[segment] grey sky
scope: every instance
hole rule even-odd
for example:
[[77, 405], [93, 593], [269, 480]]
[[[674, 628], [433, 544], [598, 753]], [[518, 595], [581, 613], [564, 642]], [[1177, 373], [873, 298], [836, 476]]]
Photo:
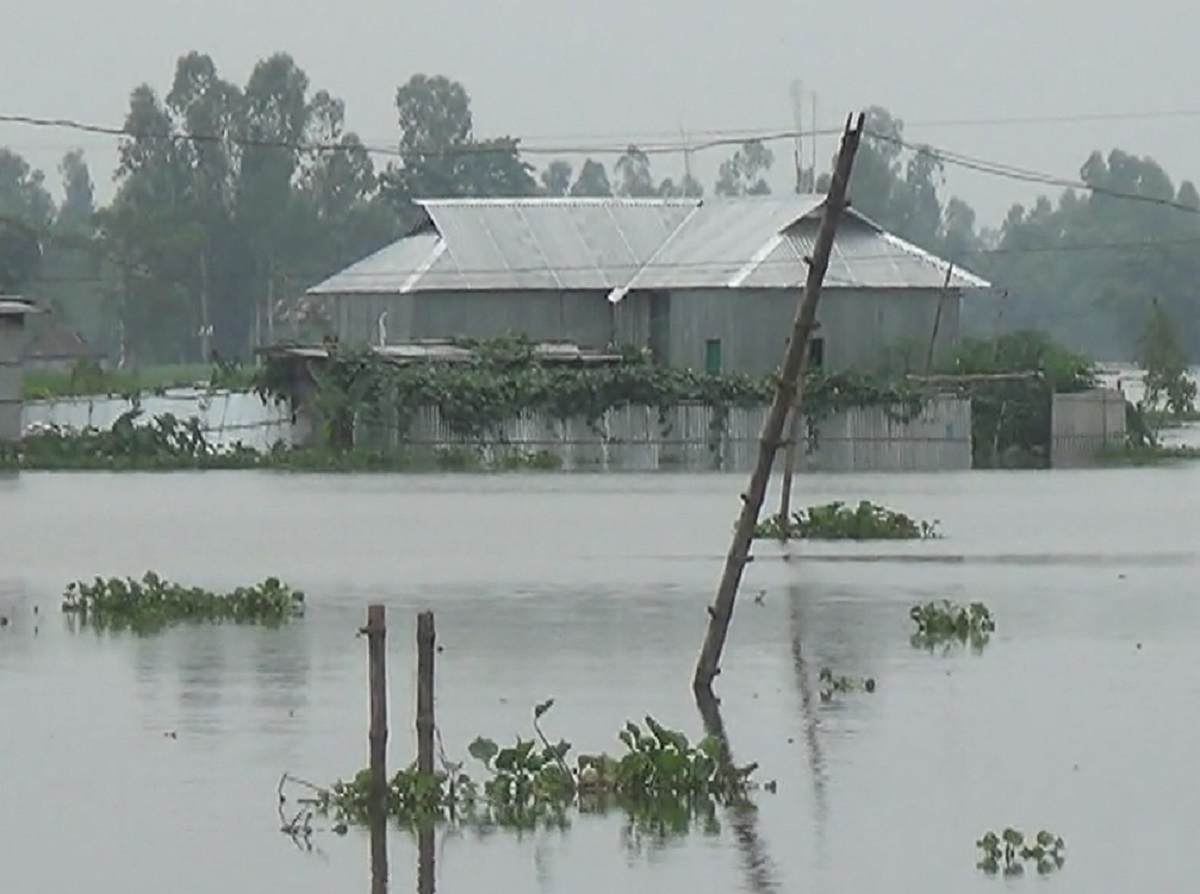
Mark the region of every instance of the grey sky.
[[[194, 48], [211, 54], [225, 77], [242, 84], [256, 60], [279, 49], [292, 53], [314, 83], [347, 101], [349, 125], [372, 145], [395, 139], [394, 88], [415, 72], [444, 74], [463, 81], [471, 95], [479, 134], [513, 133], [534, 146], [677, 140], [681, 124], [698, 140], [700, 131], [792, 128], [789, 82], [796, 77], [819, 95], [819, 126], [836, 126], [849, 110], [879, 103], [909, 123], [908, 136], [971, 155], [1074, 178], [1089, 150], [1117, 147], [1155, 157], [1177, 179], [1200, 176], [1200, 114], [1081, 123], [921, 126], [924, 121], [1200, 110], [1191, 73], [1200, 9], [1196, 0], [1059, 0], [980, 0], [976, 2], [849, 0], [823, 4], [781, 0], [655, 0], [505, 0], [442, 0], [436, 4], [371, 0], [209, 0], [203, 4], [162, 0], [43, 0], [6, 9], [0, 36], [0, 111], [120, 125], [131, 87], [146, 80], [162, 93], [168, 87], [176, 57]], [[56, 161], [68, 148], [83, 146], [106, 197], [116, 140], [62, 131], [0, 125], [0, 140], [44, 168], [57, 189]], [[950, 187], [976, 206], [984, 222], [995, 223], [1010, 203], [1036, 195], [1034, 187], [950, 169]], [[709, 150], [695, 160], [707, 190], [724, 150]], [[657, 176], [679, 173], [682, 160], [654, 159]], [[790, 146], [776, 143], [777, 169], [790, 163]], [[824, 158], [833, 151], [833, 137], [819, 148]]]

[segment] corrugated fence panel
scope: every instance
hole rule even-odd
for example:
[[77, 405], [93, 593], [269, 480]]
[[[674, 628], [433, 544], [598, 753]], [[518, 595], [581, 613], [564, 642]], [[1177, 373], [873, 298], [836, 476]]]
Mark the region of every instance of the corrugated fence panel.
[[1119, 390], [1101, 388], [1078, 393], [1054, 394], [1052, 408], [1051, 467], [1056, 468], [1083, 467], [1094, 463], [1098, 454], [1107, 447], [1120, 447], [1126, 440], [1125, 397]]
[[[388, 437], [393, 444], [402, 441], [419, 450], [435, 451], [466, 447], [478, 450], [486, 461], [499, 460], [505, 452], [533, 453], [547, 450], [559, 458], [563, 468], [577, 470], [667, 471], [749, 471], [756, 460], [760, 435], [767, 411], [765, 407], [720, 410], [701, 405], [683, 405], [661, 413], [657, 408], [628, 406], [614, 409], [593, 423], [581, 418], [559, 420], [528, 413], [502, 424], [498, 430], [478, 438], [455, 433], [436, 407], [424, 407], [415, 413], [405, 437]], [[800, 453], [799, 471], [921, 471], [962, 470], [971, 468], [971, 413], [969, 401], [945, 396], [930, 402], [918, 417], [904, 422], [879, 408], [855, 409], [824, 421], [819, 427], [816, 447]]]
[[[286, 407], [263, 403], [256, 394], [233, 392], [208, 392], [195, 389], [172, 389], [162, 394], [141, 398], [142, 415], [135, 424], [146, 424], [156, 415], [169, 413], [183, 420], [199, 418], [210, 444], [222, 448], [229, 448], [240, 442], [247, 447], [262, 451], [268, 450], [277, 442], [292, 443], [290, 414]], [[132, 402], [120, 397], [93, 397], [25, 402], [23, 420], [24, 430], [41, 425], [51, 425], [69, 429], [108, 428], [124, 413], [132, 408]]]

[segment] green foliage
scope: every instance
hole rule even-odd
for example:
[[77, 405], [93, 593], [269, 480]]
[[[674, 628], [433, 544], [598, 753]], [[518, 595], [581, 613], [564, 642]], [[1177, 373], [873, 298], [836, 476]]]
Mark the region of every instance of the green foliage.
[[[562, 366], [538, 362], [529, 341], [513, 336], [491, 340], [459, 342], [475, 352], [470, 362], [396, 364], [364, 348], [333, 346], [328, 360], [309, 366], [316, 387], [311, 403], [331, 445], [349, 447], [355, 426], [395, 426], [403, 432], [418, 407], [436, 406], [451, 429], [459, 435], [478, 438], [527, 412], [541, 412], [558, 419], [583, 418], [595, 424], [610, 409], [626, 406], [647, 406], [666, 411], [689, 402], [712, 406], [760, 406], [770, 401], [775, 385], [774, 378], [731, 374], [714, 374], [655, 366], [644, 358], [631, 356], [623, 362], [602, 366]], [[832, 415], [854, 407], [883, 407], [897, 419], [908, 419], [920, 412], [926, 398], [915, 389], [853, 372], [829, 374], [813, 371], [805, 387], [805, 405], [810, 441], [815, 441], [817, 425]], [[261, 395], [291, 400], [291, 359], [271, 357], [262, 365], [256, 387]]]
[[144, 414], [136, 404], [133, 408], [122, 413], [109, 429], [86, 428], [78, 431], [48, 427], [26, 434], [14, 462], [25, 470], [51, 471], [84, 470], [137, 471], [192, 469], [238, 469], [259, 466], [263, 460], [254, 450], [240, 445], [227, 449], [219, 449], [210, 443], [198, 417], [182, 420], [169, 413], [154, 416], [147, 425], [135, 422]]
[[795, 512], [790, 522], [775, 516], [758, 522], [753, 536], [757, 539], [888, 540], [905, 539], [938, 539], [941, 535], [936, 531], [938, 522], [919, 521], [863, 499], [853, 508], [839, 501], [815, 506]]
[[69, 583], [64, 594], [62, 608], [64, 612], [78, 617], [84, 622], [102, 629], [129, 629], [139, 633], [150, 633], [178, 623], [217, 622], [280, 624], [304, 614], [304, 594], [291, 588], [272, 577], [254, 586], [240, 587], [229, 593], [215, 593], [196, 587], [186, 587], [162, 579], [152, 572], [147, 572], [141, 580], [97, 577], [92, 583], [80, 581]]
[[874, 693], [877, 687], [875, 679], [871, 677], [864, 678], [839, 675], [834, 675], [830, 668], [825, 667], [819, 671], [819, 680], [821, 687], [819, 693], [821, 701], [825, 703], [831, 702], [836, 694], [854, 692]]
[[70, 471], [157, 472], [197, 470], [240, 470], [253, 469], [298, 472], [344, 473], [553, 471], [561, 468], [561, 459], [551, 451], [514, 449], [499, 451], [489, 460], [471, 446], [441, 448], [427, 454], [400, 449], [369, 449], [294, 448], [278, 443], [264, 454], [240, 444], [220, 449], [208, 441], [201, 422], [195, 416], [184, 421], [170, 414], [157, 415], [144, 424], [135, 422], [142, 414], [136, 407], [119, 416], [110, 429], [87, 428], [76, 430], [42, 427], [27, 433], [20, 445], [6, 446], [0, 451], [0, 469], [21, 469], [27, 471]]
[[917, 628], [911, 639], [913, 647], [932, 651], [940, 646], [946, 653], [956, 645], [970, 645], [973, 651], [980, 652], [988, 642], [995, 629], [995, 624], [989, 610], [983, 603], [975, 602], [967, 606], [958, 605], [946, 600], [938, 602], [932, 601], [912, 606], [910, 616]]
[[[719, 741], [708, 737], [694, 744], [683, 733], [666, 728], [648, 716], [643, 726], [630, 722], [616, 736], [624, 748], [620, 755], [582, 754], [568, 761], [573, 746], [565, 740], [550, 742], [539, 723], [552, 706], [552, 699], [534, 707], [534, 738], [520, 738], [505, 747], [480, 736], [467, 747], [470, 757], [484, 769], [481, 779], [464, 772], [462, 764], [450, 764], [430, 777], [410, 767], [395, 774], [389, 782], [385, 802], [386, 815], [407, 829], [443, 823], [468, 825], [480, 829], [525, 830], [566, 827], [572, 809], [592, 813], [615, 808], [624, 812], [639, 831], [657, 834], [684, 834], [698, 821], [707, 829], [714, 828], [716, 806], [748, 805], [755, 765], [736, 766], [729, 762]], [[316, 790], [313, 802], [318, 811], [333, 818], [338, 825], [368, 823], [371, 809], [369, 772], [364, 770], [349, 781]]]
[[1145, 371], [1145, 395], [1140, 409], [1146, 414], [1155, 414], [1160, 428], [1164, 415], [1180, 419], [1196, 413], [1197, 384], [1189, 377], [1187, 357], [1178, 344], [1175, 324], [1165, 307], [1156, 298], [1151, 303], [1139, 350], [1138, 361]]
[[1034, 863], [1039, 875], [1047, 875], [1063, 867], [1065, 863], [1065, 843], [1061, 837], [1045, 830], [1040, 831], [1035, 835], [1027, 837], [1015, 828], [1009, 827], [1000, 833], [988, 831], [976, 843], [981, 852], [981, 859], [976, 866], [990, 877], [1002, 873], [1006, 878], [1024, 875], [1026, 863]]
[[[1042, 332], [1023, 330], [988, 338], [962, 338], [953, 356], [935, 366], [931, 372], [935, 375], [978, 378], [945, 381], [944, 387], [972, 400], [972, 442], [973, 464], [977, 469], [1004, 466], [1046, 466], [1049, 461], [1052, 394], [1084, 391], [1096, 386], [1097, 372], [1093, 361], [1064, 347]], [[877, 375], [894, 377], [925, 374], [927, 346], [914, 342], [901, 342], [888, 346], [876, 365]], [[1035, 374], [1025, 378], [986, 378], [1024, 373]]]

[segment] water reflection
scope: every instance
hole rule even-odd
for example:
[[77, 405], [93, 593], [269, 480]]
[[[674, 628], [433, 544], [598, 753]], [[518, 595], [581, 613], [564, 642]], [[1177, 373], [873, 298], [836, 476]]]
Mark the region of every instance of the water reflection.
[[805, 627], [803, 590], [798, 584], [792, 584], [787, 588], [788, 598], [791, 654], [796, 688], [800, 701], [800, 714], [806, 753], [814, 795], [814, 826], [822, 853], [828, 818], [827, 769], [822, 744], [818, 735], [819, 718], [816, 704], [813, 699], [812, 680], [808, 666], [803, 656], [803, 634]]
[[[758, 830], [758, 816], [756, 807], [751, 803], [731, 804], [726, 808], [738, 847], [746, 879], [746, 889], [760, 894], [778, 889], [777, 873], [767, 854]], [[696, 700], [706, 734], [720, 741], [726, 760], [736, 764], [736, 759], [727, 734], [719, 706], [719, 700], [709, 694], [696, 691]]]

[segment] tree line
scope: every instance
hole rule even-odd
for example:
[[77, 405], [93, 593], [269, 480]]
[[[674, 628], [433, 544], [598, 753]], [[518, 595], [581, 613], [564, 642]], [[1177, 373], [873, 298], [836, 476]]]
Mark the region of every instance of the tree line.
[[[400, 236], [414, 220], [414, 197], [575, 196], [700, 196], [705, 189], [688, 170], [657, 170], [648, 152], [631, 144], [611, 166], [591, 157], [578, 166], [557, 158], [538, 169], [523, 152], [519, 137], [478, 135], [466, 87], [446, 76], [415, 75], [395, 92], [398, 135], [380, 166], [372, 158], [380, 153], [347, 128], [344, 102], [313, 85], [293, 58], [281, 52], [259, 62], [243, 86], [222, 78], [210, 56], [194, 52], [181, 57], [165, 94], [143, 84], [131, 92], [111, 203], [98, 207], [91, 173], [81, 150], [67, 152], [59, 165], [62, 199], [53, 201], [43, 174], [14, 152], [0, 148], [0, 292], [23, 292], [53, 307], [55, 321], [76, 327], [111, 358], [141, 364], [247, 357], [254, 346], [272, 338], [282, 310], [304, 288]], [[1033, 326], [1076, 349], [1115, 359], [1133, 356], [1152, 301], [1176, 323], [1182, 349], [1200, 358], [1200, 196], [1189, 181], [1177, 185], [1154, 160], [1117, 149], [1089, 156], [1079, 175], [1089, 189], [1067, 189], [1012, 208], [997, 228], [983, 228], [968, 202], [945, 193], [946, 160], [934, 148], [907, 143], [902, 121], [877, 106], [868, 111], [868, 135], [859, 151], [849, 192], [856, 208], [887, 229], [996, 283], [998, 293], [966, 302], [966, 325], [982, 334]], [[721, 163], [712, 192], [728, 196], [767, 194], [776, 156], [764, 142], [748, 139]], [[796, 190], [822, 190], [826, 174], [801, 167], [793, 179]]]

